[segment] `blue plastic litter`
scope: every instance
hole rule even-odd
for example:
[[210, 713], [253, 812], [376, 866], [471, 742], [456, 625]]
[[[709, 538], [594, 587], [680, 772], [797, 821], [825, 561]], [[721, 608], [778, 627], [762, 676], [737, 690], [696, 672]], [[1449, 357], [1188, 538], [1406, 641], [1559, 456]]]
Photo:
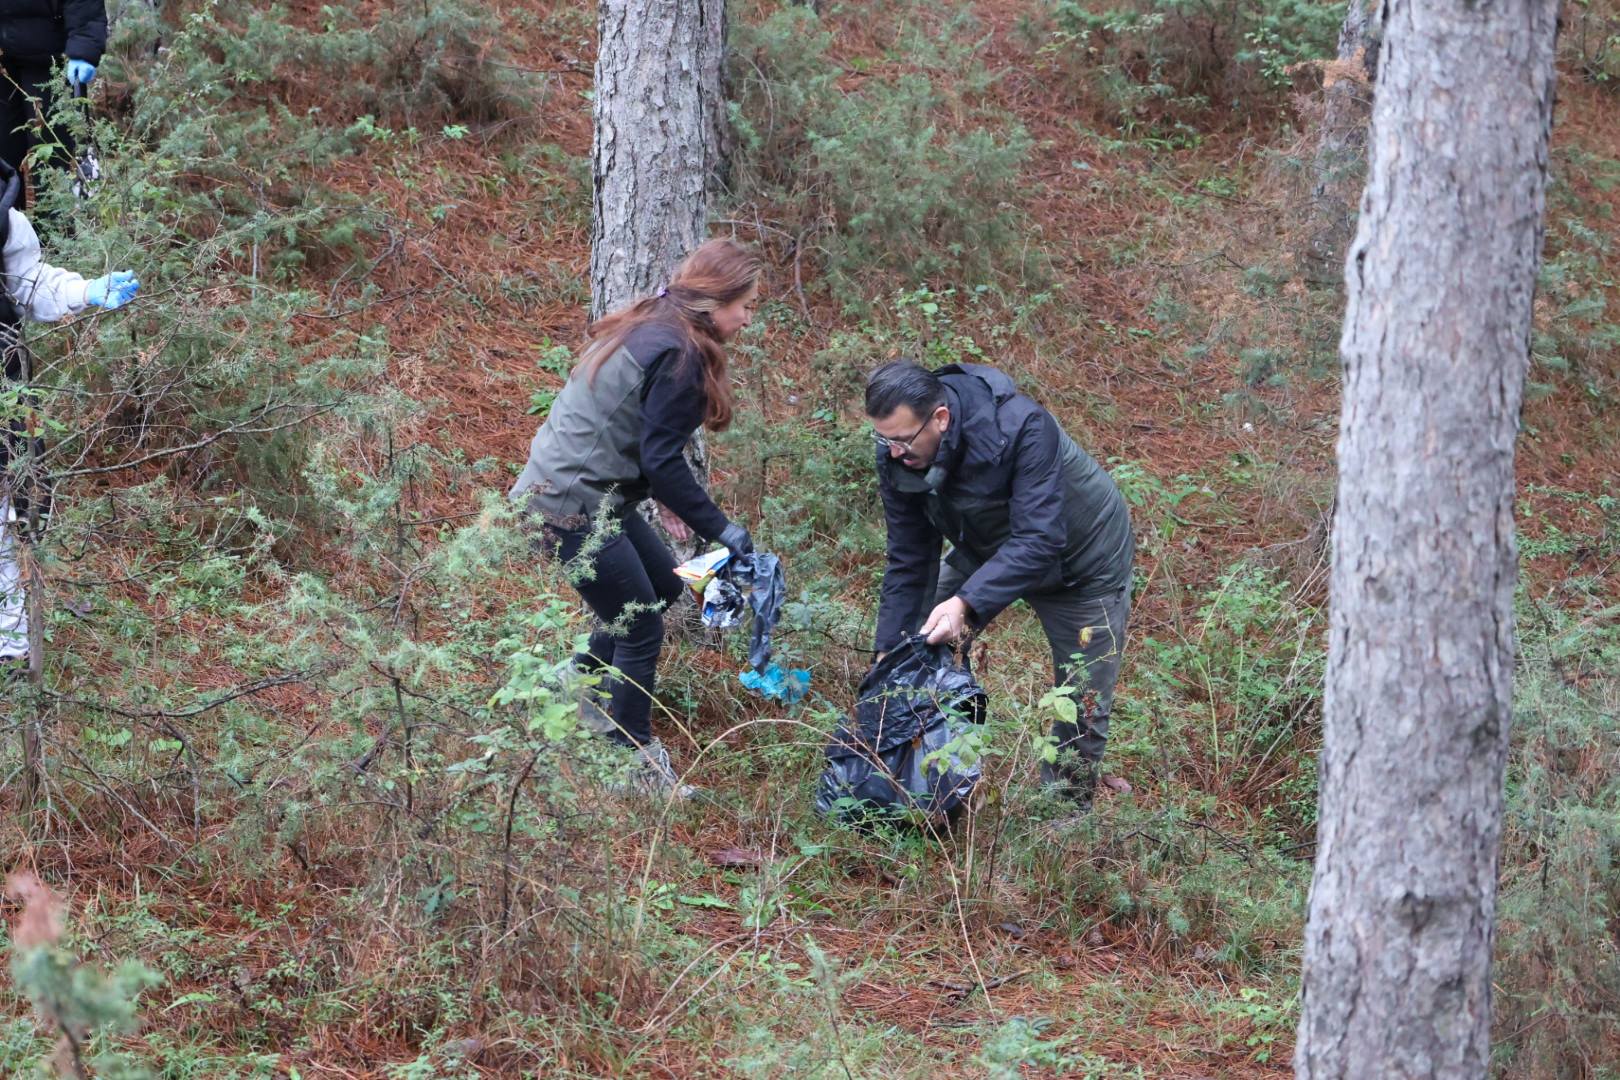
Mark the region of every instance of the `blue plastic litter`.
[[771, 661], [771, 635], [780, 616], [786, 593], [784, 571], [779, 558], [771, 553], [757, 553], [731, 560], [721, 571], [722, 576], [744, 593], [753, 614], [749, 652], [750, 669], [740, 673], [739, 679], [746, 688], [767, 699], [791, 704], [801, 699], [809, 689], [810, 673], [807, 669], [785, 669]]
[[739, 673], [739, 680], [744, 687], [765, 698], [791, 704], [803, 698], [809, 688], [810, 672], [806, 669], [789, 669], [784, 671], [779, 664], [771, 663], [762, 671], [747, 669]]
[[771, 635], [780, 617], [785, 598], [785, 575], [779, 556], [762, 551], [738, 557], [717, 549], [677, 567], [675, 573], [696, 590], [702, 582], [700, 599], [703, 624], [723, 631], [739, 624], [745, 612], [752, 611], [749, 650], [749, 668], [738, 675], [744, 687], [768, 699], [791, 704], [801, 699], [807, 692], [811, 674], [805, 669], [784, 670], [771, 660]]

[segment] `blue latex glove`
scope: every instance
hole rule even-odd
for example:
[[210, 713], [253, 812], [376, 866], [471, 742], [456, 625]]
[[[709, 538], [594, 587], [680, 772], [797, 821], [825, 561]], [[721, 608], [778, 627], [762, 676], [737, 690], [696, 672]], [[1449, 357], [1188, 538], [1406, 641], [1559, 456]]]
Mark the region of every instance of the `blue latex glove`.
[[133, 272], [120, 271], [108, 274], [87, 283], [86, 292], [86, 300], [89, 304], [109, 310], [115, 309], [130, 301], [138, 291], [139, 283]]
[[69, 59], [66, 65], [66, 72], [69, 83], [82, 85], [88, 87], [94, 78], [97, 70], [95, 65], [83, 60]]

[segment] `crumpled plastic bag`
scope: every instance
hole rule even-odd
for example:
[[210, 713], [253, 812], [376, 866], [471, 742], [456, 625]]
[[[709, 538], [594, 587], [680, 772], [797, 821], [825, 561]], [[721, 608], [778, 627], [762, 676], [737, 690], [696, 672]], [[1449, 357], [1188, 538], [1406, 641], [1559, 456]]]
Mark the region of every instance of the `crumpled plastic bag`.
[[714, 629], [730, 629], [739, 623], [747, 608], [746, 601], [736, 586], [729, 581], [717, 576], [710, 579], [704, 588], [701, 606], [701, 618], [704, 626]]
[[809, 688], [810, 672], [806, 669], [785, 669], [771, 661], [771, 636], [779, 619], [786, 595], [785, 574], [778, 555], [760, 552], [735, 558], [721, 548], [688, 561], [676, 568], [677, 575], [700, 594], [702, 623], [713, 629], [728, 629], [739, 624], [745, 611], [752, 611], [749, 651], [749, 669], [739, 673], [739, 681], [748, 689], [764, 697], [790, 704], [802, 698]]
[[875, 665], [860, 685], [854, 717], [836, 731], [826, 749], [827, 765], [817, 786], [817, 810], [854, 824], [878, 816], [920, 812], [929, 822], [944, 822], [969, 800], [983, 775], [978, 763], [967, 764], [954, 751], [939, 755], [985, 718], [986, 694], [968, 668], [958, 663], [948, 647], [928, 645], [920, 635], [907, 638]]
[[720, 576], [744, 592], [754, 616], [749, 647], [749, 663], [756, 672], [763, 672], [769, 663], [771, 650], [771, 635], [779, 618], [785, 597], [785, 575], [778, 555], [767, 553], [757, 553], [732, 558], [720, 569]]
[[768, 553], [757, 553], [730, 560], [720, 571], [721, 577], [746, 591], [747, 602], [753, 614], [749, 652], [750, 669], [739, 674], [739, 681], [747, 688], [765, 698], [791, 704], [801, 699], [809, 691], [810, 671], [802, 668], [785, 669], [771, 661], [771, 635], [780, 617], [786, 593], [784, 571], [778, 556]]

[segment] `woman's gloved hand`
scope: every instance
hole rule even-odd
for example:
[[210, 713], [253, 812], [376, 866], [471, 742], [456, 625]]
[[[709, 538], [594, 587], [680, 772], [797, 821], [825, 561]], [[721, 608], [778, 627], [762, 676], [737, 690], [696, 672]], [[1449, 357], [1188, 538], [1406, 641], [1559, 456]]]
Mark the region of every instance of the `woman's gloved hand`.
[[719, 542], [729, 550], [733, 557], [740, 557], [753, 554], [755, 549], [749, 531], [739, 523], [731, 522], [719, 537]]
[[69, 59], [66, 64], [66, 75], [70, 84], [81, 85], [87, 88], [95, 77], [97, 69], [95, 65], [83, 60]]

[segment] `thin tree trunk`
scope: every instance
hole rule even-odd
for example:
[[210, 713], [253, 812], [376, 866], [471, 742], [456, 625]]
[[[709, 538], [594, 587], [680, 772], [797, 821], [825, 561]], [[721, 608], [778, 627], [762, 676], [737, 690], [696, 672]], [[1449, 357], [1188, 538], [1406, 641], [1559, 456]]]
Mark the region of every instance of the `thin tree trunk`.
[[1319, 284], [1336, 284], [1342, 280], [1344, 253], [1355, 227], [1355, 201], [1360, 191], [1368, 122], [1371, 108], [1373, 61], [1369, 50], [1377, 45], [1369, 31], [1366, 0], [1349, 0], [1339, 35], [1335, 61], [1323, 67], [1324, 104], [1314, 165], [1309, 209], [1310, 225], [1305, 271], [1308, 279]]
[[1553, 89], [1557, 0], [1385, 0], [1383, 42], [1371, 137], [1369, 178], [1346, 271], [1347, 311], [1341, 349], [1344, 377], [1317, 857], [1305, 944], [1302, 1013], [1294, 1065], [1300, 1078], [1484, 1077], [1489, 1061], [1491, 952], [1513, 669], [1514, 454], [1540, 253]]
[[[45, 707], [43, 691], [44, 617], [42, 599], [44, 584], [31, 542], [20, 546], [22, 550], [26, 591], [29, 650], [27, 677], [34, 694], [25, 730], [24, 740], [26, 777], [24, 786], [25, 798], [30, 808], [36, 805], [45, 779], [44, 745]], [[31, 535], [37, 536], [39, 523], [37, 505], [31, 504], [29, 511]]]
[[[725, 37], [725, 0], [601, 0], [598, 10], [599, 43], [595, 77], [593, 166], [594, 202], [591, 268], [593, 320], [663, 285], [675, 264], [706, 237], [708, 193], [722, 174], [727, 143], [723, 72]], [[687, 447], [686, 458], [701, 482], [707, 487], [707, 449], [700, 431]], [[649, 505], [645, 512], [668, 542]], [[676, 545], [678, 555], [690, 555], [691, 545]]]

